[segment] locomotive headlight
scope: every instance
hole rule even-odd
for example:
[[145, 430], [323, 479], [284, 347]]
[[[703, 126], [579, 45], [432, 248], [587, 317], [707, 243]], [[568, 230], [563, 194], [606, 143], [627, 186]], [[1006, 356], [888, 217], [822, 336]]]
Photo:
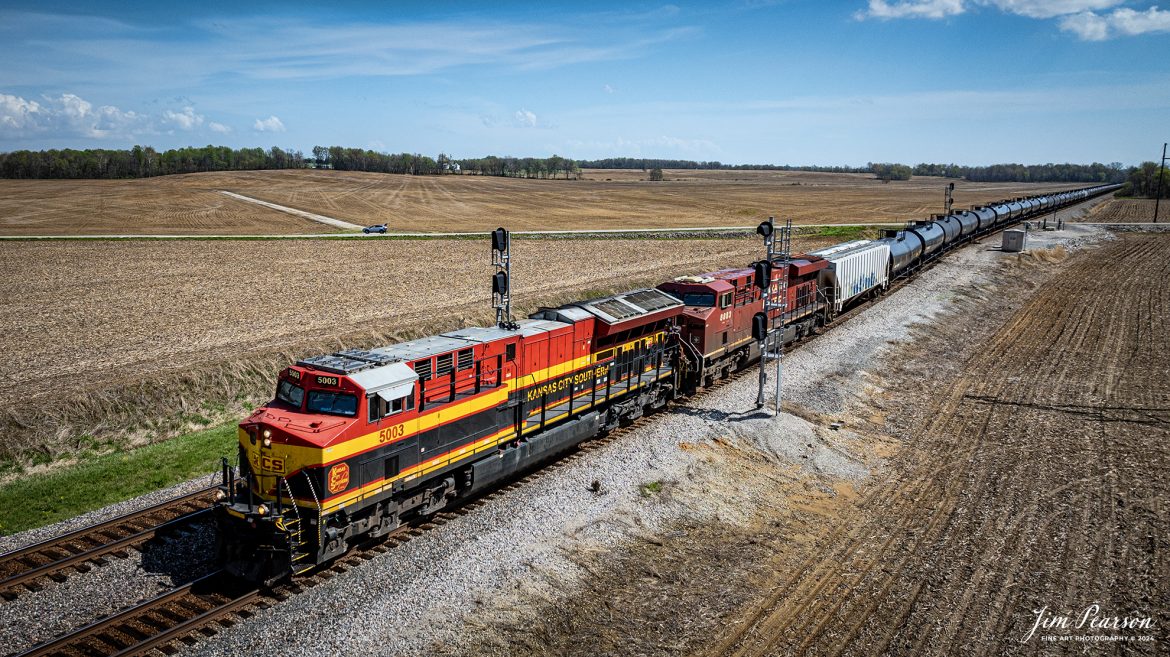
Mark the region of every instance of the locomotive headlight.
[[271, 436], [271, 432], [268, 428], [263, 431], [263, 447], [271, 447], [272, 443]]
[[264, 447], [271, 447], [272, 443], [272, 442], [271, 438], [266, 437], [263, 439], [263, 443]]
[[266, 505], [262, 504], [257, 507], [257, 513], [262, 516], [268, 514], [268, 509]]
[[215, 497], [216, 501], [220, 501], [226, 498], [227, 494], [222, 489], [216, 490]]

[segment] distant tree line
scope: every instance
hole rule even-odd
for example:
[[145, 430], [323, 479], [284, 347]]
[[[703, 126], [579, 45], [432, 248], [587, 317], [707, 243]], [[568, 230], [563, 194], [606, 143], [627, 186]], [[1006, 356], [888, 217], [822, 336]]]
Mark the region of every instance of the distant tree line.
[[[1154, 198], [1161, 192], [1161, 198], [1170, 198], [1170, 170], [1160, 167], [1156, 162], [1144, 162], [1140, 166], [1131, 168], [1124, 186], [1119, 190], [1118, 195], [1122, 196]], [[1159, 191], [1159, 177], [1161, 182]]]
[[315, 146], [311, 165], [321, 168], [332, 168], [338, 170], [413, 174], [418, 175], [456, 173], [467, 173], [479, 175], [532, 178], [576, 178], [580, 176], [580, 168], [576, 161], [556, 155], [547, 158], [486, 156], [481, 158], [454, 159], [445, 153], [440, 153], [437, 158], [408, 153], [388, 154], [367, 150], [337, 147]]
[[[319, 168], [331, 168], [336, 170], [421, 175], [436, 174], [442, 172], [439, 160], [419, 154], [401, 153], [396, 154], [382, 153], [373, 150], [353, 148], [315, 146], [312, 150], [314, 156], [309, 163]], [[441, 153], [440, 159], [449, 163], [450, 159]]]
[[800, 165], [746, 164], [735, 165], [722, 163], [718, 161], [700, 161], [669, 159], [636, 158], [621, 157], [579, 161], [579, 166], [583, 169], [637, 169], [648, 171], [656, 168], [665, 169], [716, 170], [761, 170], [802, 171], [836, 173], [869, 173], [870, 169], [866, 167]]
[[913, 175], [961, 178], [974, 182], [1061, 182], [1084, 183], [1115, 183], [1124, 181], [1129, 171], [1120, 163], [1115, 162], [1108, 165], [1095, 162], [1089, 165], [1069, 164], [1044, 164], [1040, 165], [998, 164], [980, 167], [964, 166], [952, 164], [918, 164], [913, 169]]
[[494, 155], [481, 158], [465, 158], [457, 161], [463, 172], [483, 175], [530, 178], [552, 179], [560, 177], [566, 179], [576, 179], [580, 177], [582, 167], [577, 161], [556, 155], [546, 158], [534, 158], [528, 157], [520, 158], [508, 156], [500, 157]]
[[71, 149], [35, 151], [22, 150], [0, 154], [0, 177], [22, 179], [92, 179], [135, 178], [212, 171], [303, 168], [306, 161], [300, 151], [287, 151], [275, 146], [266, 151], [261, 148], [234, 149], [227, 147], [210, 145], [205, 147], [189, 147], [158, 152], [151, 147], [136, 146], [125, 150], [94, 149], [76, 150]]
[[839, 173], [871, 173], [883, 180], [907, 180], [911, 175], [962, 178], [976, 182], [1049, 182], [1094, 183], [1130, 182], [1127, 188], [1137, 195], [1154, 195], [1154, 191], [1145, 192], [1148, 180], [1157, 178], [1153, 162], [1126, 169], [1119, 163], [1019, 165], [1004, 164], [976, 167], [947, 164], [919, 164], [913, 167], [894, 163], [870, 163], [863, 167], [726, 164], [720, 162], [645, 158], [608, 158], [582, 161], [555, 155], [545, 158], [501, 156], [455, 159], [442, 152], [435, 158], [415, 153], [384, 153], [366, 149], [316, 145], [308, 158], [297, 150], [250, 148], [237, 149], [213, 145], [158, 151], [146, 145], [123, 150], [106, 149], [22, 151], [0, 153], [0, 177], [73, 179], [94, 178], [134, 178], [197, 172], [317, 167], [340, 170], [421, 175], [456, 173], [543, 179], [579, 179], [582, 169], [693, 169], [801, 171]]

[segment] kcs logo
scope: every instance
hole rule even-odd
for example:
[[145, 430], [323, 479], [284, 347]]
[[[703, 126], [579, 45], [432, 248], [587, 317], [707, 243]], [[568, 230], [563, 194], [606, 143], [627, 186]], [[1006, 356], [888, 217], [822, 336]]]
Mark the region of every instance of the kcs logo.
[[350, 480], [350, 471], [349, 466], [345, 463], [338, 463], [331, 468], [328, 473], [327, 482], [328, 491], [332, 494], [338, 493], [344, 490], [348, 487]]

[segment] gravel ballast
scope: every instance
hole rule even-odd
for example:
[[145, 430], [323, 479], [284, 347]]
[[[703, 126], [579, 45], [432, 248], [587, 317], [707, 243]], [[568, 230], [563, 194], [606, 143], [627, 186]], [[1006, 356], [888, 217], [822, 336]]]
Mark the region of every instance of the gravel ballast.
[[[329, 655], [334, 654], [413, 655], [435, 650], [458, 651], [467, 623], [481, 609], [504, 598], [556, 598], [569, 594], [583, 574], [569, 554], [583, 550], [608, 550], [635, 536], [656, 531], [685, 516], [733, 520], [742, 510], [736, 500], [716, 496], [683, 504], [647, 503], [645, 484], [687, 480], [699, 465], [699, 455], [679, 445], [726, 439], [755, 449], [772, 462], [793, 465], [825, 477], [861, 481], [870, 468], [833, 444], [848, 437], [848, 429], [831, 432], [821, 424], [786, 414], [777, 420], [755, 410], [756, 379], [749, 375], [643, 421], [634, 431], [555, 470], [549, 471], [443, 525], [197, 643], [185, 652], [211, 657], [241, 654]], [[1008, 255], [988, 249], [999, 242], [996, 236], [948, 256], [909, 285], [784, 357], [784, 400], [827, 417], [844, 416], [853, 401], [862, 399], [888, 345], [909, 339], [913, 324], [928, 321], [947, 309], [956, 290], [981, 283]], [[128, 558], [0, 605], [0, 627], [5, 635], [40, 640], [89, 618], [150, 596], [171, 574], [148, 574], [137, 553]], [[171, 490], [105, 509], [55, 526], [0, 540], [4, 550], [180, 494]], [[1061, 246], [1071, 250], [1103, 238], [1104, 230], [1077, 225], [1060, 233], [1033, 232], [1029, 246], [1033, 249]], [[173, 558], [187, 564], [183, 573], [197, 572], [200, 550], [187, 550]], [[18, 624], [35, 613], [44, 629], [31, 635]], [[208, 545], [210, 530], [191, 538], [192, 545]], [[594, 479], [602, 485], [599, 493], [589, 490]], [[206, 483], [205, 479], [187, 484], [189, 490]]]

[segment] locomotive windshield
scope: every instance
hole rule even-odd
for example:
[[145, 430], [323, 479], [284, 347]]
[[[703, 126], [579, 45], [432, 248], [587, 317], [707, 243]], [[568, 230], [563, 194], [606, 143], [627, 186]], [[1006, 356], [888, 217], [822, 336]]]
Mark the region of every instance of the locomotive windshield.
[[706, 307], [714, 307], [715, 303], [715, 293], [684, 292], [666, 291], [666, 293], [682, 302], [685, 306]]
[[311, 390], [308, 395], [307, 412], [313, 412], [349, 416], [355, 416], [357, 412], [357, 398], [353, 395], [334, 392]]
[[281, 380], [278, 387], [277, 395], [277, 399], [286, 403], [300, 410], [304, 397], [304, 389], [286, 380]]

